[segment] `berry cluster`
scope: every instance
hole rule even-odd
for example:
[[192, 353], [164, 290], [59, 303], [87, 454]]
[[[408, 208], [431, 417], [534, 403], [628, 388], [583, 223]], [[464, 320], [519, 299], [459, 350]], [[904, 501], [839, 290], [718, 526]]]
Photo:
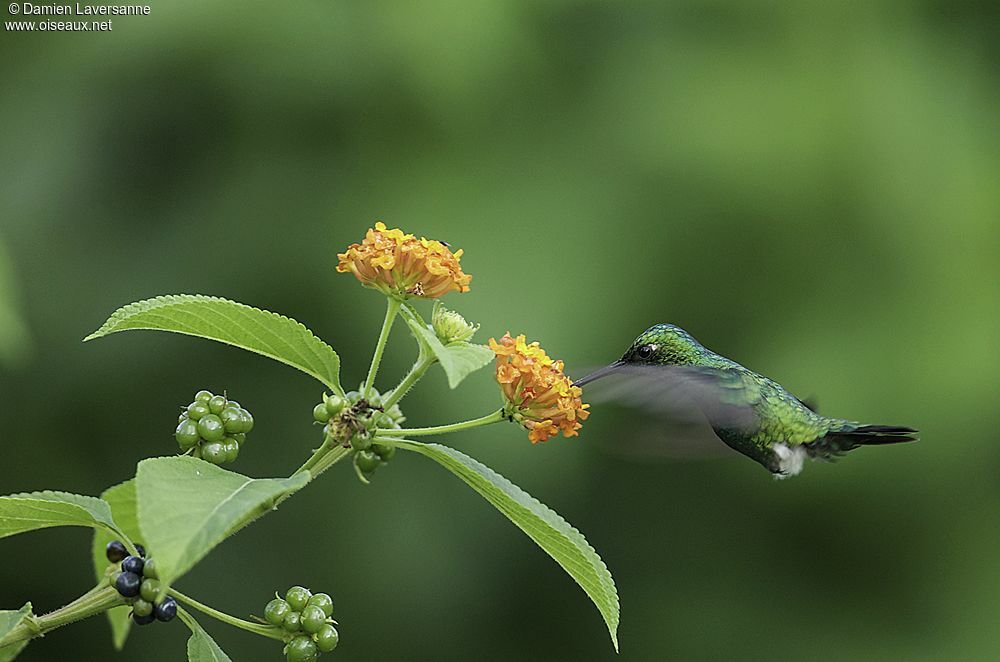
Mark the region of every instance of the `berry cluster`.
[[354, 464], [363, 476], [368, 476], [394, 456], [395, 447], [372, 441], [378, 429], [399, 429], [405, 417], [397, 404], [385, 410], [382, 405], [382, 396], [374, 389], [367, 399], [362, 397], [363, 385], [358, 390], [347, 392], [343, 398], [335, 394], [324, 397], [324, 401], [314, 407], [313, 414], [316, 421], [325, 425], [323, 432], [355, 450]]
[[234, 461], [238, 455], [246, 434], [252, 429], [254, 421], [250, 413], [236, 402], [228, 399], [223, 395], [216, 395], [206, 390], [201, 390], [195, 396], [194, 401], [184, 408], [179, 417], [175, 437], [182, 451], [188, 452], [195, 457], [199, 457], [217, 465]]
[[167, 596], [158, 602], [160, 595], [160, 584], [157, 578], [154, 559], [144, 559], [145, 551], [141, 545], [135, 545], [141, 556], [131, 556], [122, 542], [115, 540], [106, 545], [106, 556], [111, 563], [120, 563], [120, 571], [113, 573], [110, 577], [110, 583], [132, 606], [131, 618], [137, 625], [145, 625], [157, 620], [164, 622], [172, 620], [177, 614], [177, 604], [173, 598]]
[[270, 624], [283, 629], [293, 635], [285, 648], [286, 662], [312, 662], [321, 653], [329, 652], [335, 649], [339, 641], [339, 634], [333, 625], [331, 617], [333, 610], [333, 601], [327, 593], [312, 594], [307, 588], [295, 586], [287, 590], [284, 598], [277, 597], [266, 605], [263, 618]]

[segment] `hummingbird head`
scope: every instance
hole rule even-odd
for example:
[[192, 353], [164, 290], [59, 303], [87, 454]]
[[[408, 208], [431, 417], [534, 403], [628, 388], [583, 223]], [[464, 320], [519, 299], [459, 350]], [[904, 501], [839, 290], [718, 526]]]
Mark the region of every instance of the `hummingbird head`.
[[695, 363], [704, 348], [687, 332], [673, 324], [658, 324], [649, 328], [636, 339], [618, 362], [621, 365], [685, 365]]

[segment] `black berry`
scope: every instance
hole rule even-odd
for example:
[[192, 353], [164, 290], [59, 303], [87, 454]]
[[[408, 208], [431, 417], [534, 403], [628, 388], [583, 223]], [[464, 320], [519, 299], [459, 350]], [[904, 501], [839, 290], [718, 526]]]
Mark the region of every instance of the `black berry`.
[[123, 572], [129, 573], [133, 573], [137, 575], [142, 575], [143, 573], [144, 562], [142, 558], [135, 556], [128, 556], [122, 561], [121, 568]]
[[177, 610], [177, 603], [173, 598], [167, 597], [160, 603], [154, 606], [154, 610], [155, 618], [163, 623], [171, 620], [176, 616]]
[[138, 595], [142, 581], [141, 577], [137, 574], [132, 572], [123, 572], [118, 575], [115, 584], [116, 590], [124, 597], [134, 597]]
[[146, 551], [144, 547], [140, 544], [137, 543], [135, 546], [138, 552], [141, 557], [145, 557], [146, 555]]
[[156, 616], [152, 613], [146, 614], [145, 616], [141, 616], [134, 612], [132, 614], [132, 620], [138, 625], [146, 625], [151, 623], [156, 620]]
[[108, 543], [106, 547], [106, 557], [110, 562], [117, 563], [123, 560], [128, 554], [127, 550], [123, 543], [120, 541], [115, 540]]

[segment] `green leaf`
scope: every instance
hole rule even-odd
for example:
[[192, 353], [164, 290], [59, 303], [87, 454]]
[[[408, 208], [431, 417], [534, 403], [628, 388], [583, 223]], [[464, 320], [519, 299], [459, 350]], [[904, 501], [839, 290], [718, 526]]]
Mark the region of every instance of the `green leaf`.
[[[0, 640], [20, 624], [32, 614], [32, 609], [30, 601], [24, 605], [20, 610], [0, 610]], [[26, 647], [30, 640], [25, 640], [0, 648], [0, 662], [8, 662], [15, 659], [22, 650]]]
[[405, 319], [414, 334], [424, 343], [437, 359], [446, 374], [450, 389], [456, 388], [466, 376], [490, 363], [495, 357], [494, 352], [487, 347], [463, 341], [451, 343], [444, 345], [430, 326], [424, 324], [410, 315], [406, 315]]
[[180, 607], [178, 613], [181, 619], [191, 631], [192, 635], [187, 642], [187, 652], [189, 662], [232, 662], [229, 657], [197, 622], [193, 617]]
[[98, 498], [55, 491], [41, 491], [43, 492], [23, 493], [0, 497], [0, 538], [28, 531], [57, 526], [84, 526], [108, 529], [114, 531], [116, 527], [110, 508], [107, 503]]
[[280, 479], [254, 479], [222, 469], [205, 461], [185, 456], [146, 459], [138, 464], [136, 486], [139, 526], [149, 554], [156, 559], [157, 570], [163, 590], [192, 567], [222, 541], [275, 506], [277, 500], [304, 487], [310, 480], [309, 472], [301, 472], [290, 478]]
[[335, 351], [299, 322], [278, 314], [220, 298], [200, 295], [168, 295], [133, 303], [119, 309], [96, 331], [83, 340], [87, 341], [121, 331], [138, 329], [161, 330], [211, 339], [263, 355], [296, 368], [317, 379], [337, 393], [344, 394], [339, 382], [340, 359]]
[[482, 463], [452, 448], [437, 444], [425, 444], [401, 439], [396, 445], [429, 457], [453, 473], [492, 504], [550, 555], [583, 589], [595, 604], [605, 620], [616, 650], [618, 650], [617, 629], [619, 622], [619, 601], [614, 581], [604, 562], [582, 535], [558, 514]]
[[[110, 507], [112, 515], [120, 530], [134, 542], [142, 542], [137, 519], [135, 481], [130, 480], [105, 490], [101, 497]], [[128, 636], [132, 621], [129, 617], [130, 606], [119, 606], [106, 611], [112, 632], [112, 639], [115, 650], [122, 650]], [[120, 539], [102, 530], [96, 530], [92, 545], [92, 558], [96, 577], [99, 582], [105, 579], [110, 564], [107, 559], [105, 549], [108, 542]]]

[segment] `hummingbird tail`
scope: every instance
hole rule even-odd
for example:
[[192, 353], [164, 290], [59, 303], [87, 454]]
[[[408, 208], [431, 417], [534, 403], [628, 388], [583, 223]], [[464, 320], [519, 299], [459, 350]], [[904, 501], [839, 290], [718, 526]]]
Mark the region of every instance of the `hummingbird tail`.
[[854, 425], [842, 430], [832, 430], [822, 437], [806, 445], [812, 456], [826, 459], [830, 459], [862, 445], [884, 445], [915, 441], [919, 440], [918, 431], [912, 428], [900, 426], [870, 425]]

